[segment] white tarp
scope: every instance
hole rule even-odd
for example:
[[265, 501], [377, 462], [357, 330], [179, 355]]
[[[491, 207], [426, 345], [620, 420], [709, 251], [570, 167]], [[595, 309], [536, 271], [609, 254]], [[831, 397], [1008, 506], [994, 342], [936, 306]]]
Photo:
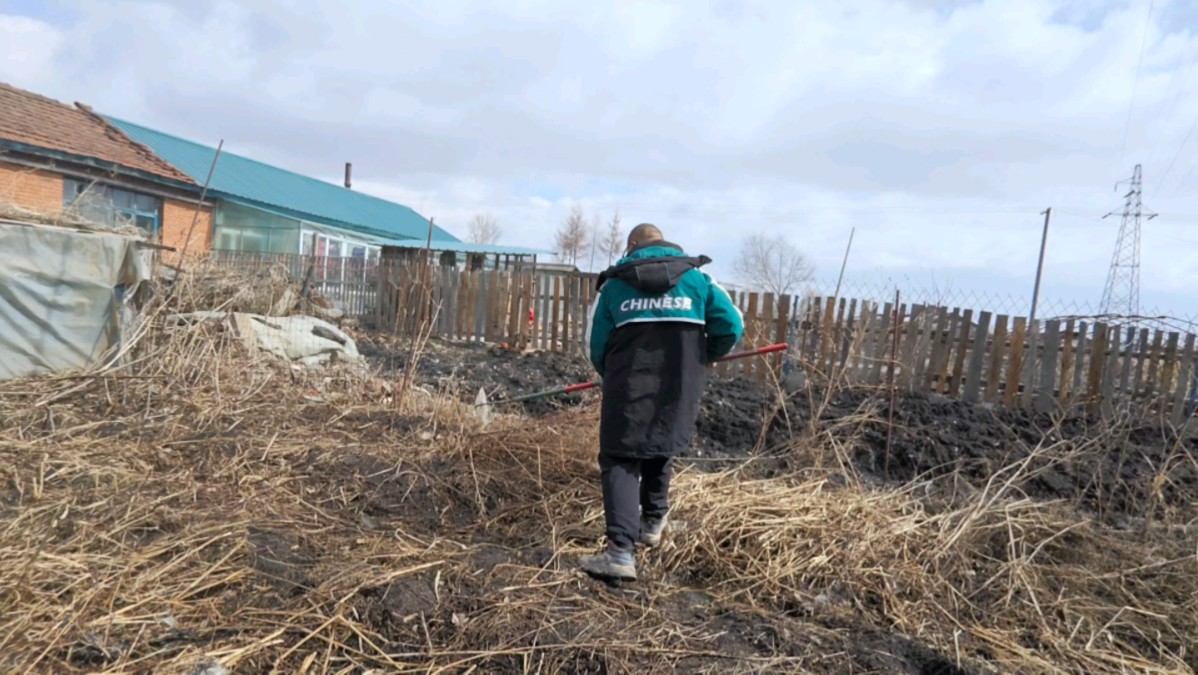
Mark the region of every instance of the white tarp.
[[30, 225], [0, 221], [0, 381], [36, 374], [93, 368], [100, 365], [120, 347], [123, 323], [130, 319], [121, 302], [134, 294], [139, 284], [149, 278], [149, 270], [134, 238], [116, 234], [88, 232], [42, 225]]
[[363, 360], [352, 337], [333, 324], [318, 318], [309, 316], [270, 317], [256, 314], [233, 312], [202, 311], [168, 316], [166, 320], [169, 325], [189, 325], [214, 321], [223, 321], [251, 348], [259, 348], [280, 358], [308, 366], [320, 366], [335, 360], [343, 362], [359, 362]]
[[[266, 351], [286, 359], [299, 362], [309, 366], [323, 364], [338, 358], [343, 361], [355, 361], [360, 360], [355, 341], [347, 334], [331, 323], [310, 316], [266, 317], [256, 315], [234, 314], [234, 320], [243, 336], [248, 332], [252, 333], [258, 345]], [[251, 330], [245, 331], [246, 325]]]

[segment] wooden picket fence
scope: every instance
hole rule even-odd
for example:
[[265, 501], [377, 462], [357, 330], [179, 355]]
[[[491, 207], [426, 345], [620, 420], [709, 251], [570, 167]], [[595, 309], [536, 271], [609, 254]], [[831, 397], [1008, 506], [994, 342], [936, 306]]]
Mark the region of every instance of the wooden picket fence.
[[375, 312], [378, 285], [378, 262], [361, 258], [229, 251], [211, 251], [208, 259], [219, 268], [253, 274], [262, 274], [278, 268], [293, 280], [331, 303], [349, 316], [358, 317]]
[[939, 394], [968, 401], [1044, 411], [1081, 410], [1106, 416], [1126, 408], [1181, 424], [1193, 411], [1197, 384], [1195, 335], [1077, 320], [1053, 320], [1029, 322], [1027, 318], [939, 306], [883, 304], [852, 299], [815, 298], [803, 303], [791, 354], [809, 374], [844, 385], [879, 386], [892, 381], [902, 390]]
[[[745, 327], [744, 335], [737, 349], [746, 350], [781, 343], [792, 343], [794, 334], [792, 317], [795, 303], [790, 295], [736, 291], [728, 291], [733, 303], [740, 309]], [[789, 359], [786, 354], [779, 353], [768, 356], [752, 358], [722, 363], [717, 366], [717, 372], [724, 376], [737, 375], [763, 384], [776, 383]]]
[[[846, 298], [799, 298], [733, 291], [729, 293], [743, 314], [746, 330], [740, 348], [747, 349], [785, 341], [792, 347], [787, 353], [720, 364], [719, 372], [769, 383], [797, 368], [816, 382], [841, 386], [876, 387], [893, 383], [904, 391], [938, 394], [973, 402], [1042, 411], [1082, 410], [1107, 416], [1127, 409], [1179, 423], [1192, 414], [1198, 397], [1198, 345], [1194, 334], [1079, 320], [1030, 321], [1026, 318], [936, 305], [898, 305]], [[507, 345], [514, 350], [530, 349], [587, 355], [585, 340], [590, 307], [596, 295], [594, 274], [557, 275], [527, 269], [474, 271], [388, 259], [376, 263], [297, 256], [223, 254], [213, 259], [223, 266], [241, 268], [282, 267], [354, 317], [379, 330], [405, 335], [420, 333], [449, 340]]]
[[[514, 350], [530, 349], [587, 355], [585, 340], [590, 308], [596, 296], [596, 274], [557, 275], [509, 271], [467, 271], [461, 269], [384, 261], [380, 269], [379, 303], [374, 319], [378, 329], [408, 336], [422, 332], [431, 336], [455, 341], [503, 344]], [[746, 349], [786, 341], [790, 333], [791, 297], [731, 292], [744, 317], [747, 329], [741, 346]], [[778, 355], [719, 365], [723, 374], [740, 374], [765, 383], [782, 367], [784, 356]]]
[[385, 261], [380, 270], [376, 325], [379, 329], [403, 335], [425, 332], [430, 336], [457, 341], [503, 344], [514, 350], [534, 349], [582, 353], [590, 306], [595, 298], [595, 275], [550, 275], [511, 271], [471, 271], [454, 268]]

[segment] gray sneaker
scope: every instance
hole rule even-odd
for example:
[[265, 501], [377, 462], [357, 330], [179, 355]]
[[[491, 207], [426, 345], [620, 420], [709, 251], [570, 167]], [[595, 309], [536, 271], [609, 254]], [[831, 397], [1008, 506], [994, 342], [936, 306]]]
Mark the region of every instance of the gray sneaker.
[[661, 540], [662, 534], [667, 524], [668, 516], [662, 516], [661, 518], [647, 520], [642, 518], [640, 525], [641, 533], [640, 538], [640, 542], [647, 547], [655, 547], [659, 545]]
[[598, 555], [585, 555], [580, 558], [580, 566], [583, 571], [600, 578], [627, 581], [636, 581], [637, 577], [633, 555], [629, 552], [609, 549]]

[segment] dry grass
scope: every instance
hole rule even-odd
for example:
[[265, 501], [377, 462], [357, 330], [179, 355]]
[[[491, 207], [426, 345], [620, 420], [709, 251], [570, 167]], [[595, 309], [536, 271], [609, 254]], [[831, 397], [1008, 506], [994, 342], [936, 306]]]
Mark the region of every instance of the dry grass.
[[[1111, 531], [1063, 504], [1030, 501], [1012, 489], [1019, 479], [1076, 451], [1047, 443], [970, 495], [944, 501], [917, 484], [896, 491], [797, 476], [752, 481], [736, 473], [683, 472], [676, 480], [675, 529], [662, 549], [642, 557], [645, 582], [615, 591], [575, 574], [575, 557], [599, 544], [602, 518], [594, 459], [596, 412], [592, 407], [537, 422], [503, 417], [482, 431], [467, 405], [415, 388], [397, 410], [377, 380], [345, 371], [321, 383], [274, 361], [256, 360], [215, 328], [172, 329], [154, 324], [124, 371], [92, 376], [49, 377], [0, 385], [0, 664], [9, 672], [187, 673], [214, 661], [235, 672], [894, 672], [901, 667], [1005, 673], [1193, 673], [1198, 625], [1198, 558], [1192, 533], [1168, 521], [1133, 531]], [[319, 383], [327, 403], [307, 404], [302, 392]]]
[[329, 304], [309, 289], [302, 289], [302, 284], [291, 278], [285, 266], [279, 264], [247, 270], [232, 268], [204, 257], [189, 258], [183, 270], [168, 288], [170, 312], [214, 311], [242, 312], [271, 316], [286, 316], [298, 310], [311, 309], [313, 301], [323, 308]]
[[114, 233], [135, 238], [141, 240], [145, 240], [145, 233], [134, 225], [127, 225], [115, 227], [93, 223], [82, 217], [76, 210], [68, 209], [60, 212], [50, 213], [19, 206], [5, 199], [0, 194], [0, 219], [20, 223], [49, 225], [89, 232]]

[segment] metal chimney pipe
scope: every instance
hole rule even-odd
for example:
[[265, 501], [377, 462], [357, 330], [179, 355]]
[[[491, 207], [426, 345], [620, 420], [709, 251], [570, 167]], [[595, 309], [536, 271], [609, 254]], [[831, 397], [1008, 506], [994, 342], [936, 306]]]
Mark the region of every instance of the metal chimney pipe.
[[350, 162], [346, 162], [345, 167], [345, 172], [344, 185], [347, 189], [351, 188], [351, 169], [352, 165]]

